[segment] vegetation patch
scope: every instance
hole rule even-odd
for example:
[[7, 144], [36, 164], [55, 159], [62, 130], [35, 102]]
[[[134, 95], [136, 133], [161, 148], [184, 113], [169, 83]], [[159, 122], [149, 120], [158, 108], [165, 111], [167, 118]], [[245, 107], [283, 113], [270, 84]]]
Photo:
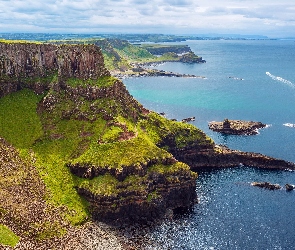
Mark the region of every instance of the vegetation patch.
[[28, 148], [38, 139], [43, 135], [42, 125], [39, 117], [36, 111], [37, 107], [37, 103], [43, 98], [35, 94], [32, 90], [25, 89], [6, 96], [0, 99], [0, 135], [13, 145], [19, 148]]
[[145, 120], [141, 120], [138, 125], [148, 136], [154, 143], [163, 145], [170, 146], [164, 143], [165, 140], [173, 146], [173, 145], [178, 148], [182, 148], [189, 145], [193, 143], [197, 143], [202, 145], [214, 145], [213, 140], [207, 136], [204, 132], [194, 126], [193, 125], [181, 122], [167, 120], [167, 119], [157, 114], [158, 113], [151, 112]]
[[19, 241], [19, 237], [10, 230], [7, 226], [0, 224], [0, 244], [5, 245], [3, 246], [8, 246], [15, 247]]
[[117, 185], [119, 182], [116, 178], [108, 173], [107, 174], [98, 176], [91, 179], [77, 178], [77, 183], [79, 188], [82, 188], [88, 190], [92, 193], [96, 195], [111, 196], [115, 196], [118, 192]]
[[[88, 217], [87, 206], [87, 202], [76, 193], [73, 177], [65, 163], [75, 150], [79, 149], [79, 143], [84, 140], [80, 135], [81, 129], [85, 123], [77, 121], [67, 122], [60, 122], [57, 127], [57, 134], [62, 132], [68, 138], [63, 140], [52, 140], [44, 138], [45, 134], [43, 130], [41, 119], [36, 112], [38, 103], [42, 97], [35, 94], [31, 90], [25, 89], [6, 96], [0, 99], [0, 135], [13, 145], [20, 149], [21, 157], [31, 164], [34, 162], [42, 179], [46, 185], [47, 191], [46, 198], [48, 202], [57, 206], [63, 206], [67, 207], [65, 217], [74, 224], [80, 224]], [[21, 183], [23, 179], [27, 176], [27, 170], [20, 170], [9, 177], [0, 180], [0, 183], [7, 185], [9, 181], [13, 186], [16, 183]]]
[[66, 80], [66, 84], [72, 87], [76, 87], [80, 86], [85, 87], [93, 86], [98, 87], [106, 87], [113, 86], [113, 85], [117, 80], [117, 78], [110, 76], [103, 76], [96, 79], [85, 79], [87, 80], [76, 78], [67, 78]]
[[21, 84], [21, 87], [24, 88], [33, 87], [33, 85], [38, 84], [40, 84], [48, 87], [49, 89], [49, 84], [52, 83], [57, 83], [58, 81], [58, 79], [57, 72], [51, 73], [53, 72], [46, 72], [45, 71], [44, 76], [26, 77], [24, 76], [19, 79], [18, 79]]
[[172, 155], [166, 151], [157, 147], [156, 145], [149, 141], [145, 136], [139, 136], [135, 138], [127, 141], [126, 141], [103, 144], [92, 143], [87, 151], [79, 157], [69, 162], [73, 165], [85, 165], [98, 167], [103, 168], [114, 168], [119, 170], [123, 168], [123, 166], [143, 165], [147, 165], [148, 161], [161, 161], [172, 157]]

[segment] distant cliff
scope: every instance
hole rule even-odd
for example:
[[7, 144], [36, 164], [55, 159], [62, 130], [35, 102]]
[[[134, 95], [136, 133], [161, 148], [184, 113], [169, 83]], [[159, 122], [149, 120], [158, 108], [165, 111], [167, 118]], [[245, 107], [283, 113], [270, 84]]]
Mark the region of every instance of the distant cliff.
[[190, 53], [192, 52], [189, 46], [187, 45], [171, 45], [153, 44], [141, 44], [140, 46], [150, 52], [151, 54], [156, 55], [162, 55], [166, 53], [173, 52], [171, 53], [181, 54]]

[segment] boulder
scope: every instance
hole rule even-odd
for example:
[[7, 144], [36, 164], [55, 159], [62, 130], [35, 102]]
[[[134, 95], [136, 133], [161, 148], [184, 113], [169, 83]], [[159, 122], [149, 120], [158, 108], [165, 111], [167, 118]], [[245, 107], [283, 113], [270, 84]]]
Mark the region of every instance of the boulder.
[[295, 189], [295, 185], [287, 184], [285, 184], [285, 187], [287, 191], [290, 191]]

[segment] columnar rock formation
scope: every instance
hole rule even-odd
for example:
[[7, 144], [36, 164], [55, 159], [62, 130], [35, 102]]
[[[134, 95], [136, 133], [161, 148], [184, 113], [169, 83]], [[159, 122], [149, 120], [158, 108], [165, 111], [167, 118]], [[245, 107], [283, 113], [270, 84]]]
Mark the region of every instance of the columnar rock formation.
[[33, 89], [38, 93], [48, 89], [53, 76], [58, 75], [60, 82], [66, 78], [74, 77], [85, 80], [86, 79], [96, 79], [102, 76], [109, 76], [110, 74], [104, 65], [103, 57], [99, 47], [92, 45], [56, 45], [48, 44], [26, 43], [0, 42], [0, 97], [24, 87], [28, 87]]

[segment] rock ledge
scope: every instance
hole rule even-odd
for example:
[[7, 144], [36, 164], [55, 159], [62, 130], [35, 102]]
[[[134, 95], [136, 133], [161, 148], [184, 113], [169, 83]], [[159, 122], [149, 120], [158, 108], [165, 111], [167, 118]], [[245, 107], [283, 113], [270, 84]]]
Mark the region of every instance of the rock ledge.
[[249, 121], [235, 120], [230, 120], [226, 119], [222, 122], [217, 122], [213, 121], [209, 123], [209, 129], [214, 130], [212, 131], [219, 132], [224, 134], [239, 135], [253, 135], [258, 134], [258, 129], [266, 127], [266, 124], [264, 124], [260, 122]]

